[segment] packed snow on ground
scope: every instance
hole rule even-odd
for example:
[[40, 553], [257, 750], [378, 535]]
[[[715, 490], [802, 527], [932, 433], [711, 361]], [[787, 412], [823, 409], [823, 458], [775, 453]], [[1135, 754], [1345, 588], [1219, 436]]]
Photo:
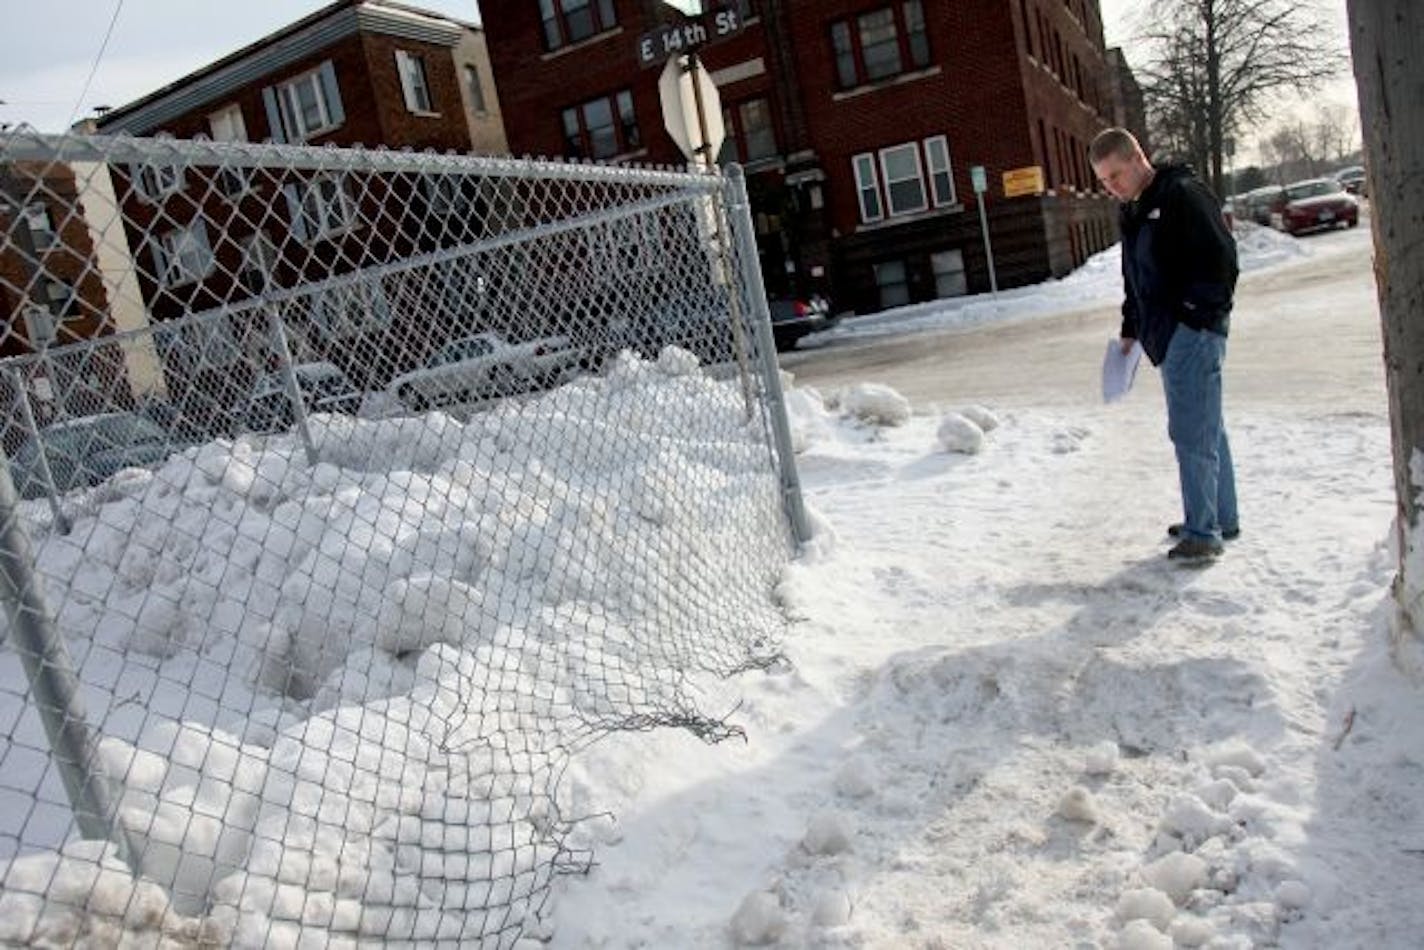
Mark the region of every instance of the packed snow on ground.
[[[834, 329], [806, 337], [800, 344], [805, 350], [851, 339], [857, 340], [918, 331], [961, 329], [993, 323], [1009, 322], [1121, 301], [1121, 244], [1112, 245], [1063, 278], [1031, 286], [1002, 290], [996, 295], [980, 294], [900, 307], [844, 320]], [[1309, 244], [1278, 231], [1248, 222], [1238, 222], [1235, 229], [1241, 271], [1250, 272], [1308, 257], [1312, 252]]]

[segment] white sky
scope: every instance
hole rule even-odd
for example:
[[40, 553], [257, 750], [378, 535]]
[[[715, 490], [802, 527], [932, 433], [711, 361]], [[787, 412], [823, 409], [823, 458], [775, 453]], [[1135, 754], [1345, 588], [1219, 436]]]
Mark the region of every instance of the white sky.
[[[195, 3], [190, 0], [52, 0], [37, 4], [24, 0], [0, 0], [6, 31], [0, 63], [0, 123], [28, 123], [44, 131], [60, 131], [98, 105], [119, 106], [141, 96], [324, 6], [326, 0], [260, 0], [254, 3]], [[1100, 0], [1107, 43], [1125, 46], [1131, 63], [1135, 19], [1146, 7], [1146, 0]], [[1282, 103], [1284, 111], [1305, 111], [1317, 101], [1339, 102], [1355, 108], [1353, 80], [1347, 76], [1310, 101], [1291, 96]], [[408, 0], [413, 4], [466, 20], [480, 19], [476, 0]], [[118, 2], [123, 3], [112, 36], [88, 92], [79, 100]], [[1345, 0], [1325, 0], [1323, 6], [1342, 37], [1345, 29]], [[54, 23], [67, 24], [65, 29], [54, 29]]]

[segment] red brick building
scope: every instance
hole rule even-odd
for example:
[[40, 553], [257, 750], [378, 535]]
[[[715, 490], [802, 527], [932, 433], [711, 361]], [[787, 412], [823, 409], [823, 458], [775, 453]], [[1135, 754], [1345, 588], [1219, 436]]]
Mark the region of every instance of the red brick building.
[[[728, 139], [721, 160], [740, 160], [748, 170], [765, 277], [771, 294], [830, 292], [839, 307], [862, 312], [990, 288], [970, 169], [979, 164], [988, 172], [986, 202], [999, 285], [1012, 286], [1063, 274], [1114, 240], [1112, 203], [1096, 189], [1084, 151], [1111, 112], [1100, 14], [1096, 0], [965, 0], [951, 5], [923, 0], [737, 0], [748, 24], [744, 32], [704, 48], [701, 57], [719, 87]], [[680, 14], [658, 0], [483, 0], [481, 7], [512, 151], [654, 164], [684, 160], [663, 128], [657, 88], [659, 68], [639, 68], [638, 37]], [[1046, 185], [1041, 193], [1006, 198], [1003, 173], [1037, 166]]]
[[[216, 407], [240, 404], [256, 372], [270, 361], [270, 333], [261, 311], [247, 306], [264, 289], [307, 285], [461, 239], [431, 224], [438, 203], [451, 197], [410, 176], [207, 166], [189, 154], [172, 163], [156, 160], [112, 168], [141, 292], [150, 317], [157, 322], [192, 314], [223, 314], [206, 330], [188, 327], [183, 338], [161, 333], [158, 338], [170, 389], [201, 391]], [[95, 123], [97, 132], [159, 138], [349, 146], [503, 154], [508, 150], [482, 31], [472, 24], [387, 0], [337, 0], [317, 12], [134, 102], [108, 112]], [[392, 302], [377, 298], [381, 284], [373, 281], [317, 295], [290, 330], [297, 359], [329, 359], [343, 365], [360, 384], [377, 385], [398, 369], [385, 338], [400, 331]]]

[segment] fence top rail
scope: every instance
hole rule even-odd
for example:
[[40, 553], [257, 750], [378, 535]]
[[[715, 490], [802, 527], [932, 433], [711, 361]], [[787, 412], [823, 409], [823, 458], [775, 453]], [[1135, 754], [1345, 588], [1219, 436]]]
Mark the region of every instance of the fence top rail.
[[16, 162], [172, 163], [201, 166], [396, 173], [474, 175], [489, 177], [673, 187], [696, 192], [716, 193], [722, 186], [721, 175], [707, 170], [681, 170], [670, 167], [601, 164], [588, 162], [416, 151], [408, 149], [288, 145], [268, 143], [218, 142], [202, 138], [186, 139], [39, 133], [22, 127], [0, 134], [0, 164]]

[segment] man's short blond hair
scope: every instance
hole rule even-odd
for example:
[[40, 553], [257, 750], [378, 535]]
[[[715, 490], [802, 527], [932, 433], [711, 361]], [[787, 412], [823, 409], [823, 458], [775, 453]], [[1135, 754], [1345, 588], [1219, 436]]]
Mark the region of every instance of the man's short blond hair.
[[1112, 155], [1126, 160], [1142, 153], [1141, 146], [1132, 133], [1120, 127], [1112, 127], [1102, 131], [1093, 139], [1089, 149], [1090, 162], [1096, 164]]

